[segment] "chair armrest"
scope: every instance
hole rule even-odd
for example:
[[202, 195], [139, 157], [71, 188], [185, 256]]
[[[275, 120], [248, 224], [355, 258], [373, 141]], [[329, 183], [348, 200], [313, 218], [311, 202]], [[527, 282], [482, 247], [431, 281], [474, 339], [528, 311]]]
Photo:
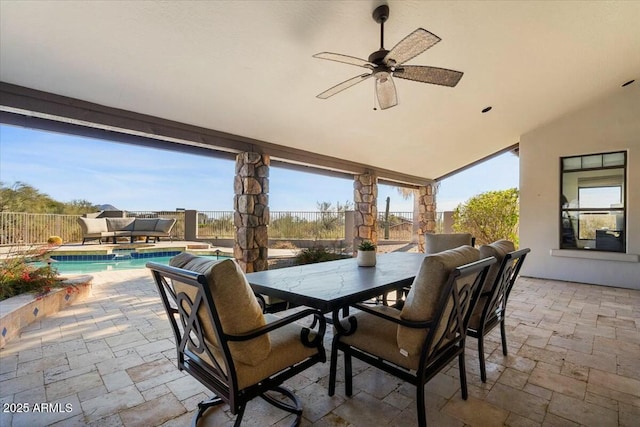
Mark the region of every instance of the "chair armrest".
[[420, 329], [427, 328], [431, 327], [432, 323], [431, 321], [411, 321], [400, 318], [399, 314], [395, 316], [375, 310], [361, 303], [358, 303], [351, 306], [369, 314], [379, 317], [383, 319], [406, 327]]
[[314, 325], [317, 321], [319, 325], [318, 334], [314, 340], [309, 340], [310, 329], [302, 326], [301, 335], [303, 343], [307, 346], [315, 347], [318, 338], [322, 341], [326, 327], [326, 320], [320, 311], [313, 309], [306, 309], [263, 326], [259, 328], [243, 334], [233, 335], [224, 334], [229, 341], [245, 341], [250, 340], [280, 328], [286, 325], [294, 322], [300, 319], [311, 315], [315, 317], [314, 322]]

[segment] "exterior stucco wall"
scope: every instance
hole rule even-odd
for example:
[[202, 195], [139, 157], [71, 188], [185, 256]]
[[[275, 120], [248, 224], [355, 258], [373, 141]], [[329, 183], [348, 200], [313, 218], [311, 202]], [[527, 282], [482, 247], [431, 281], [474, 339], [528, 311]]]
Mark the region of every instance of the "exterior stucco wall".
[[[528, 276], [640, 289], [640, 201], [640, 82], [619, 89], [615, 95], [596, 101], [573, 113], [558, 119], [521, 136], [520, 145], [520, 246], [532, 248], [521, 273]], [[627, 255], [591, 251], [559, 250], [560, 157], [615, 151], [627, 151]], [[585, 259], [589, 255], [596, 259]]]

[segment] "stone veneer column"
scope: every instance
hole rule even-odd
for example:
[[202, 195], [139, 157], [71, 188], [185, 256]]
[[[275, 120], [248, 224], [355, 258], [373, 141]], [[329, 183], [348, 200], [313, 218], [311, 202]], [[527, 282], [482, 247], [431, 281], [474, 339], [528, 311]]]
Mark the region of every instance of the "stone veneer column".
[[234, 185], [234, 223], [236, 230], [234, 249], [234, 257], [246, 273], [268, 269], [268, 233], [267, 226], [269, 222], [268, 191], [268, 182], [270, 159], [268, 155], [252, 152], [247, 152], [236, 155], [236, 163]]
[[373, 174], [368, 173], [354, 176], [354, 199], [355, 203], [354, 212], [354, 237], [353, 242], [355, 255], [358, 245], [364, 240], [368, 240], [377, 243], [377, 222], [378, 218], [377, 205], [377, 177]]
[[423, 253], [425, 252], [425, 239], [424, 234], [429, 233], [434, 233], [436, 229], [436, 184], [428, 184], [428, 185], [420, 187], [417, 195], [418, 199], [419, 209], [418, 244], [419, 251]]

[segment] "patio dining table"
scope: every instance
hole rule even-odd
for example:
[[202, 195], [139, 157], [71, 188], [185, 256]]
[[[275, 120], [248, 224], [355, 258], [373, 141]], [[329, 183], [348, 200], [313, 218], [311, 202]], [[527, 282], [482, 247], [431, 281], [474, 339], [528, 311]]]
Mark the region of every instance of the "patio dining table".
[[388, 292], [401, 289], [411, 284], [419, 269], [425, 255], [420, 253], [405, 253], [396, 252], [377, 255], [377, 264], [373, 267], [359, 267], [355, 258], [332, 261], [250, 273], [245, 276], [256, 293], [278, 298], [296, 305], [300, 305], [318, 309], [324, 313], [332, 313], [334, 324], [338, 323], [338, 313], [341, 308], [346, 309], [349, 305], [375, 298]]

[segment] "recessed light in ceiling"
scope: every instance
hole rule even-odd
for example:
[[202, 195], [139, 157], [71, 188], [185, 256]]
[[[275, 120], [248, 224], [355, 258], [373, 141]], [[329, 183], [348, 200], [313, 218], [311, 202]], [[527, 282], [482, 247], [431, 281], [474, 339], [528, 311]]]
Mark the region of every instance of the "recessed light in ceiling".
[[487, 107], [482, 110], [482, 113], [486, 113], [492, 110], [492, 107], [490, 106]]
[[625, 82], [627, 83], [622, 84], [622, 87], [628, 86], [629, 85], [635, 82], [635, 81], [633, 78], [632, 80]]

